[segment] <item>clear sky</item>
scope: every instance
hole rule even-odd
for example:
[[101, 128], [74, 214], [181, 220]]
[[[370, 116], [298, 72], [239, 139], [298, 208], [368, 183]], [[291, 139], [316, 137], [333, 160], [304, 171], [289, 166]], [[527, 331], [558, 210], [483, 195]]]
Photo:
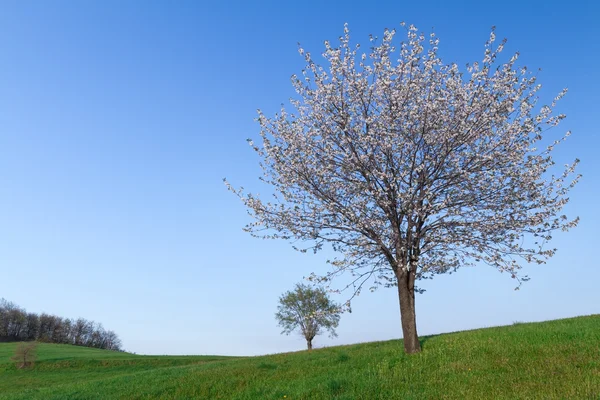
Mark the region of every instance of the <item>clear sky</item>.
[[[298, 336], [282, 336], [274, 318], [278, 296], [312, 271], [324, 273], [327, 255], [298, 254], [285, 242], [255, 240], [241, 230], [249, 218], [240, 201], [222, 185], [224, 176], [234, 185], [257, 188], [258, 160], [244, 139], [258, 137], [257, 107], [271, 115], [294, 94], [288, 78], [303, 69], [303, 59], [297, 54], [297, 42], [315, 55], [323, 51], [323, 39], [335, 41], [348, 21], [354, 40], [366, 45], [370, 33], [378, 36], [403, 21], [438, 33], [442, 59], [463, 64], [481, 59], [491, 25], [496, 25], [498, 37], [508, 37], [507, 52], [521, 51], [521, 64], [541, 69], [542, 99], [548, 102], [564, 87], [571, 89], [558, 108], [569, 117], [552, 133], [557, 136], [569, 129], [574, 133], [556, 152], [559, 165], [580, 157], [581, 184], [572, 192], [568, 213], [581, 216], [580, 226], [567, 234], [555, 234], [559, 253], [546, 265], [525, 267], [532, 280], [514, 292], [515, 281], [486, 266], [466, 269], [422, 283], [427, 292], [417, 297], [417, 321], [420, 335], [488, 326], [600, 313], [598, 250], [600, 171], [598, 123], [600, 100], [598, 22], [600, 7], [593, 1], [451, 1], [401, 2], [305, 1], [301, 2], [91, 1], [2, 1], [0, 28], [0, 295], [32, 311], [92, 319], [119, 333], [127, 350], [147, 354], [217, 354], [250, 355], [303, 349], [304, 341]], [[396, 290], [383, 289], [373, 294], [365, 293], [353, 302], [353, 314], [343, 315], [336, 340], [317, 337], [316, 346], [398, 338], [401, 334]]]

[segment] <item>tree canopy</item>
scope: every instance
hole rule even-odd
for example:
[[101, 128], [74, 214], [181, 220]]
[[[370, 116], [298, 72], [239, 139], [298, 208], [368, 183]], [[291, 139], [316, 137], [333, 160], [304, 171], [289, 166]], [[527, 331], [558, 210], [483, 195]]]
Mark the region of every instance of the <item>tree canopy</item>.
[[312, 340], [324, 330], [328, 331], [331, 337], [337, 336], [335, 329], [339, 323], [341, 310], [339, 306], [332, 301], [328, 296], [326, 291], [321, 288], [312, 288], [306, 285], [301, 284], [297, 284], [294, 290], [284, 293], [279, 300], [278, 310], [276, 316], [278, 323], [283, 329], [282, 333], [289, 334], [298, 329], [306, 340], [308, 349], [312, 350]]
[[466, 266], [486, 263], [520, 281], [523, 263], [543, 263], [557, 251], [548, 245], [554, 231], [575, 227], [579, 218], [569, 218], [561, 212], [569, 200], [567, 194], [580, 178], [575, 172], [578, 159], [560, 169], [554, 166], [553, 149], [571, 133], [547, 138], [547, 129], [556, 126], [566, 115], [553, 113], [557, 102], [567, 93], [564, 89], [548, 104], [539, 106], [537, 76], [518, 64], [519, 52], [505, 58], [502, 54], [506, 40], [497, 43], [494, 28], [485, 44], [483, 59], [461, 69], [456, 63], [444, 63], [438, 55], [439, 39], [432, 33], [426, 37], [415, 26], [404, 26], [408, 39], [395, 45], [396, 30], [385, 30], [382, 39], [372, 38], [368, 54], [351, 44], [347, 26], [337, 48], [326, 40], [323, 55], [327, 67], [320, 66], [309, 52], [299, 49], [307, 65], [300, 76], [291, 77], [298, 96], [291, 100], [292, 112], [283, 107], [272, 119], [259, 112], [261, 144], [250, 143], [261, 159], [262, 179], [275, 192], [270, 200], [228, 186], [240, 197], [255, 220], [245, 228], [256, 236], [306, 242], [304, 249], [320, 250], [327, 243], [340, 255], [332, 261], [333, 270], [314, 278], [325, 282], [346, 271], [354, 275], [353, 288], [358, 292], [365, 283], [398, 287], [406, 352], [419, 351], [414, 305], [415, 281]]

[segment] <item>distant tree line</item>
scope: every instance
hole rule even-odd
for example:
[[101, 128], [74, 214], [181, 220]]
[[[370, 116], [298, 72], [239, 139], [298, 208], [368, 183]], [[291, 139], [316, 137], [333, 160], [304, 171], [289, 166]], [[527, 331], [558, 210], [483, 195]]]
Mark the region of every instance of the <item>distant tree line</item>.
[[45, 313], [40, 314], [30, 313], [15, 304], [4, 299], [0, 299], [0, 342], [23, 341], [31, 341], [36, 340], [42, 342], [62, 344], [68, 344], [95, 348], [121, 351], [122, 342], [114, 331], [104, 329], [102, 324], [82, 318], [74, 319], [63, 318], [58, 316]]

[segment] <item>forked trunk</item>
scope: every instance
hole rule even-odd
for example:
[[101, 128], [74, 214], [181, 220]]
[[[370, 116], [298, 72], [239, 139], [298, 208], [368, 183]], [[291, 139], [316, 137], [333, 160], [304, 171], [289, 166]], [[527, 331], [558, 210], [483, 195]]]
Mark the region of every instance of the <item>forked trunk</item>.
[[401, 320], [405, 353], [417, 353], [421, 351], [421, 347], [418, 337], [416, 323], [415, 303], [414, 280], [414, 275], [409, 272], [402, 272], [397, 275]]
[[307, 348], [310, 352], [312, 349], [312, 339], [307, 339]]

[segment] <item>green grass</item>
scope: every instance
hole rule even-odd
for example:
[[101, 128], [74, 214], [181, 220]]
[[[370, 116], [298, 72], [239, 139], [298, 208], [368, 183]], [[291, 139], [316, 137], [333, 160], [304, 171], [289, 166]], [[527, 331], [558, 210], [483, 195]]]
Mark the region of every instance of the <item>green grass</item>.
[[32, 370], [17, 370], [9, 361], [16, 344], [0, 344], [0, 399], [194, 399], [518, 399], [600, 399], [600, 315], [537, 323], [521, 323], [505, 327], [491, 328], [424, 337], [422, 354], [404, 355], [400, 340], [370, 343], [258, 357], [233, 358], [209, 356], [142, 356], [61, 345], [40, 344], [38, 361]]

